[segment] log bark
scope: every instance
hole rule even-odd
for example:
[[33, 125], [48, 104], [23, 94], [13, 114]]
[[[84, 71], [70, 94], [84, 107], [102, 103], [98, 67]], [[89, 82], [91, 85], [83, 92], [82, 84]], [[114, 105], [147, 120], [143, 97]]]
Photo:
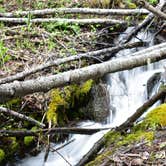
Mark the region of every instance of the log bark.
[[129, 43], [122, 45], [121, 45], [114, 47], [107, 48], [100, 50], [90, 52], [76, 55], [74, 56], [67, 57], [55, 60], [56, 61], [50, 61], [46, 63], [44, 63], [36, 67], [29, 69], [26, 70], [22, 72], [18, 73], [15, 75], [10, 76], [0, 79], [0, 84], [3, 84], [11, 82], [15, 80], [19, 80], [23, 79], [28, 76], [35, 73], [43, 70], [50, 67], [56, 66], [69, 62], [77, 60], [84, 59], [82, 58], [94, 59], [100, 56], [101, 55], [108, 54], [109, 52], [109, 56], [107, 56], [107, 59], [112, 57], [111, 56], [111, 55], [118, 52], [119, 51], [123, 49], [126, 49], [136, 47], [142, 46], [145, 44], [142, 42], [137, 42], [133, 43]]
[[102, 19], [104, 18], [100, 19], [73, 19], [57, 18], [37, 18], [33, 19], [25, 18], [10, 18], [0, 17], [0, 22], [9, 23], [21, 24], [34, 23], [45, 23], [58, 22], [64, 24], [84, 24], [82, 25], [89, 24], [87, 25], [96, 24], [101, 24], [112, 25], [116, 24], [127, 25], [127, 22], [119, 20], [109, 19]]
[[13, 83], [3, 84], [0, 87], [0, 103], [3, 103], [13, 98], [20, 97], [36, 92], [46, 92], [54, 88], [60, 87], [74, 83], [77, 83], [88, 80], [88, 79], [99, 78], [103, 76], [108, 73], [114, 73], [119, 71], [132, 69], [132, 68], [141, 66], [145, 65], [149, 62], [153, 63], [166, 58], [166, 43], [162, 43], [162, 44], [157, 45], [137, 52], [133, 54], [128, 58], [120, 58], [102, 63], [93, 65], [79, 69], [77, 69], [70, 71], [64, 72], [56, 75], [46, 76], [45, 76], [35, 79], [23, 81], [14, 81]]
[[161, 18], [166, 20], [166, 14], [160, 10], [158, 9], [157, 9], [148, 3], [147, 1], [143, 0], [136, 0], [135, 3], [142, 6], [151, 12], [155, 15]]
[[58, 133], [65, 134], [78, 134], [91, 135], [95, 133], [103, 130], [107, 130], [111, 128], [98, 128], [94, 129], [88, 128], [84, 128], [68, 127], [63, 127], [61, 128], [56, 128], [46, 129], [42, 129], [34, 131], [28, 130], [0, 130], [0, 136], [10, 137], [14, 136], [15, 137], [32, 136], [37, 136], [42, 133], [42, 134], [46, 135], [50, 135]]
[[[132, 30], [122, 42], [122, 43], [126, 43], [130, 41], [133, 37], [134, 36], [136, 36], [140, 30], [144, 28], [151, 23], [151, 22], [154, 18], [155, 17], [153, 13], [152, 13], [148, 14], [148, 15], [137, 27]], [[157, 9], [161, 10], [164, 6], [166, 4], [165, 0], [160, 0], [160, 2], [157, 6], [156, 9]]]
[[119, 16], [128, 15], [142, 15], [149, 14], [149, 11], [144, 9], [103, 9], [95, 8], [97, 9], [85, 8], [55, 8], [53, 9], [46, 9], [38, 10], [24, 11], [10, 12], [4, 13], [0, 13], [0, 17], [22, 17], [30, 15], [28, 14], [35, 16], [42, 16], [55, 14], [59, 13], [60, 14], [87, 14], [104, 15], [121, 15]]
[[45, 124], [41, 123], [38, 121], [32, 118], [20, 113], [14, 111], [3, 107], [0, 107], [0, 113], [4, 113], [9, 115], [14, 116], [22, 120], [24, 120], [36, 125], [42, 128], [45, 127]]

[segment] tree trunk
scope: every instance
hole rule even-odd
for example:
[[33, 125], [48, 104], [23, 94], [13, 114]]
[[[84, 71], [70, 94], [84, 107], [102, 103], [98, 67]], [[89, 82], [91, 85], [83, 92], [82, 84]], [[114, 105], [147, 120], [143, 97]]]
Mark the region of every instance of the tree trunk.
[[0, 17], [0, 22], [11, 23], [23, 24], [32, 23], [45, 23], [58, 22], [62, 24], [64, 23], [65, 25], [66, 23], [73, 24], [85, 24], [83, 25], [88, 24], [88, 25], [95, 24], [100, 24], [113, 25], [117, 24], [126, 25], [127, 23], [127, 22], [119, 20], [109, 19], [104, 18], [98, 19], [100, 18], [92, 19], [73, 19], [57, 18], [37, 18], [33, 19], [25, 18], [10, 18]]
[[[53, 66], [57, 66], [65, 63], [73, 61], [78, 60], [85, 58], [92, 59], [99, 59], [101, 58], [97, 58], [101, 55], [107, 58], [111, 58], [113, 53], [117, 53], [119, 51], [123, 49], [125, 49], [142, 46], [145, 44], [142, 42], [136, 42], [134, 43], [129, 43], [122, 45], [121, 45], [114, 47], [107, 48], [90, 52], [80, 54], [63, 58], [55, 60], [56, 61], [50, 61], [46, 63], [41, 64], [41, 65], [35, 67], [24, 71], [15, 75], [10, 76], [0, 79], [0, 84], [3, 84], [11, 82], [15, 80], [18, 80], [23, 79], [28, 76], [37, 72], [41, 71], [45, 69]], [[108, 54], [109, 52], [109, 56], [104, 56], [104, 54]]]
[[132, 69], [132, 68], [141, 66], [146, 65], [150, 60], [150, 63], [156, 62], [158, 61], [166, 58], [166, 43], [163, 43], [137, 52], [133, 54], [128, 58], [120, 58], [99, 64], [97, 64], [86, 67], [80, 69], [76, 69], [71, 71], [64, 72], [56, 75], [46, 76], [41, 77], [37, 79], [35, 79], [24, 81], [15, 81], [12, 83], [5, 84], [1, 85], [0, 90], [0, 103], [3, 103], [13, 98], [20, 97], [36, 92], [46, 92], [50, 90], [51, 89], [64, 86], [73, 83], [77, 83], [91, 79], [99, 78], [103, 76], [108, 73], [114, 73], [119, 71]]
[[105, 15], [137, 15], [135, 16], [142, 14], [140, 15], [149, 14], [149, 11], [144, 9], [102, 9], [96, 8], [98, 9], [84, 8], [55, 8], [53, 9], [48, 9], [38, 10], [24, 11], [20, 11], [9, 13], [11, 12], [5, 13], [0, 13], [0, 17], [19, 17], [28, 16], [29, 14], [35, 16], [42, 16], [54, 14], [60, 13], [61, 14], [88, 14]]

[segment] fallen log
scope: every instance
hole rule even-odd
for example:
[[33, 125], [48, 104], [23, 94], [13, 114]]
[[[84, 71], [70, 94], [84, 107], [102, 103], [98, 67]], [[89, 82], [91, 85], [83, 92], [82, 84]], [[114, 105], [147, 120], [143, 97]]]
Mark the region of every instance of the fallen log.
[[45, 127], [45, 124], [41, 123], [38, 121], [32, 118], [20, 113], [14, 111], [3, 107], [0, 107], [0, 113], [4, 113], [9, 115], [14, 116], [22, 120], [24, 120], [36, 125], [42, 128]]
[[34, 131], [28, 130], [0, 130], [0, 136], [10, 137], [14, 136], [15, 137], [34, 136], [38, 136], [39, 134], [50, 135], [59, 133], [64, 134], [78, 134], [91, 135], [95, 133], [103, 130], [107, 130], [111, 128], [98, 128], [94, 129], [88, 128], [84, 128], [68, 127], [63, 127], [61, 128], [56, 128], [46, 129], [42, 129]]
[[0, 13], [0, 17], [22, 17], [30, 15], [35, 16], [42, 16], [55, 14], [59, 13], [60, 14], [87, 14], [104, 15], [138, 15], [144, 15], [149, 14], [149, 11], [144, 9], [103, 9], [95, 8], [97, 9], [87, 8], [55, 8], [51, 9], [47, 9], [37, 10], [24, 11], [8, 12], [4, 13]]
[[101, 18], [102, 19], [73, 19], [57, 18], [37, 18], [33, 19], [25, 18], [10, 18], [0, 17], [0, 22], [9, 23], [21, 24], [34, 23], [45, 23], [58, 22], [62, 24], [85, 24], [83, 25], [87, 24], [91, 25], [92, 24], [101, 24], [112, 25], [116, 24], [127, 25], [127, 22], [120, 20], [109, 19], [105, 19]]
[[[159, 100], [165, 95], [166, 95], [166, 90], [164, 89], [165, 90], [161, 91], [155, 95], [141, 106], [142, 107], [139, 107], [133, 115], [127, 119], [124, 123], [117, 127], [111, 130], [114, 131], [124, 131], [129, 128], [131, 128], [138, 118], [140, 118], [143, 113], [147, 111], [147, 109], [153, 105], [153, 104]], [[93, 149], [90, 149], [88, 153], [86, 153], [83, 157], [75, 166], [83, 166], [88, 162], [90, 161], [93, 156], [97, 154], [102, 147], [104, 147], [105, 140], [105, 136], [104, 135], [101, 139], [96, 142], [92, 148]]]
[[142, 42], [137, 42], [133, 43], [129, 43], [122, 45], [121, 45], [114, 47], [107, 48], [100, 50], [90, 52], [86, 53], [80, 54], [73, 56], [63, 58], [52, 61], [47, 62], [42, 64], [38, 66], [24, 71], [11, 76], [10, 76], [0, 79], [0, 84], [3, 84], [11, 82], [15, 80], [18, 80], [23, 79], [28, 76], [37, 72], [41, 71], [50, 67], [57, 66], [61, 64], [62, 64], [73, 61], [78, 60], [85, 58], [90, 59], [95, 59], [95, 58], [100, 56], [101, 55], [108, 54], [109, 52], [109, 56], [107, 56], [107, 59], [111, 57], [113, 53], [117, 53], [119, 51], [123, 49], [128, 49], [130, 48], [143, 46], [145, 44]]
[[[139, 31], [149, 25], [154, 18], [155, 17], [153, 13], [149, 13], [151, 14], [148, 14], [146, 18], [135, 28], [125, 37], [121, 43], [126, 43], [130, 41], [133, 37], [137, 35]], [[156, 10], [157, 9], [161, 10], [164, 6], [166, 4], [165, 0], [160, 0], [160, 3], [156, 6]]]
[[162, 90], [164, 91], [161, 91], [158, 93], [154, 95], [140, 107], [138, 108], [134, 114], [130, 117], [121, 125], [116, 128], [117, 131], [120, 131], [125, 130], [131, 127], [131, 125], [132, 127], [135, 121], [136, 123], [136, 120], [142, 116], [145, 111], [149, 108], [155, 103], [159, 100], [163, 98], [162, 97], [166, 95], [166, 90]]
[[166, 58], [166, 43], [162, 43], [162, 44], [157, 45], [137, 52], [133, 54], [128, 58], [119, 58], [105, 62], [100, 64], [96, 64], [86, 67], [83, 68], [65, 72], [55, 75], [39, 77], [40, 78], [30, 80], [22, 81], [15, 81], [11, 83], [3, 84], [0, 87], [0, 103], [3, 103], [13, 98], [20, 97], [36, 92], [46, 92], [54, 88], [60, 87], [74, 83], [80, 83], [78, 82], [89, 80], [87, 79], [99, 78], [103, 76], [108, 73], [114, 73], [119, 71], [132, 69], [132, 68], [145, 65], [150, 62], [151, 63], [156, 62], [158, 61]]
[[135, 0], [135, 3], [145, 8], [151, 12], [155, 15], [161, 18], [166, 19], [166, 14], [160, 10], [158, 9], [157, 9], [148, 3], [147, 1], [143, 0]]

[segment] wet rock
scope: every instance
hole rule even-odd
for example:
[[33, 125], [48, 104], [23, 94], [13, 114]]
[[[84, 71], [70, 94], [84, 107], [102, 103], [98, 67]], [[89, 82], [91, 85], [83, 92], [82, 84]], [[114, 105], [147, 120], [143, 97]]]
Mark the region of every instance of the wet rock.
[[161, 79], [161, 72], [159, 72], [154, 74], [148, 79], [147, 84], [147, 98], [149, 99], [150, 98], [157, 83], [159, 83], [159, 82]]
[[86, 107], [82, 108], [81, 111], [82, 112], [84, 112], [89, 119], [99, 122], [104, 122], [109, 114], [110, 105], [109, 94], [107, 89], [107, 85], [102, 83], [101, 83], [94, 85], [91, 90], [90, 99]]

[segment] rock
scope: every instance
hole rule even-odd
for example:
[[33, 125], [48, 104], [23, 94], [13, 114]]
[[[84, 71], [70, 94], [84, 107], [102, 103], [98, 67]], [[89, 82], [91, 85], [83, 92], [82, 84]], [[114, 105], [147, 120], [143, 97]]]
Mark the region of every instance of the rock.
[[84, 112], [89, 119], [99, 122], [105, 122], [109, 114], [110, 106], [109, 94], [107, 89], [107, 85], [103, 83], [99, 83], [94, 85], [91, 90], [90, 99], [86, 107], [82, 108], [81, 111], [82, 112]]
[[134, 166], [139, 166], [143, 165], [143, 159], [137, 158], [135, 160], [134, 158], [131, 162], [131, 165]]
[[147, 98], [149, 99], [150, 98], [157, 83], [159, 83], [159, 82], [161, 78], [161, 72], [159, 72], [154, 74], [148, 79], [147, 84]]

